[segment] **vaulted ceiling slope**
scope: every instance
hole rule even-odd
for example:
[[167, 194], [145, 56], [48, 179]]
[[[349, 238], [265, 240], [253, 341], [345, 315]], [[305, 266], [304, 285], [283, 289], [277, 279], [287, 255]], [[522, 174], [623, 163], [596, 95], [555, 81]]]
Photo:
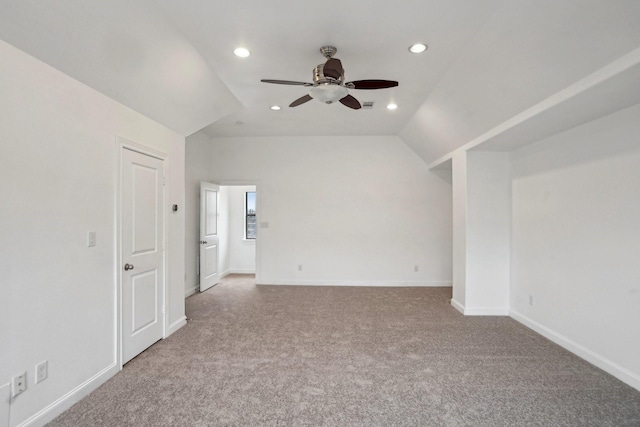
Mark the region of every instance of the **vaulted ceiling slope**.
[[[319, 3], [286, 0], [229, 2], [156, 0], [0, 0], [0, 38], [110, 97], [185, 135], [204, 129], [210, 136], [353, 135], [398, 135], [428, 163], [473, 140], [640, 47], [640, 0], [405, 0], [397, 2], [350, 0], [329, 0]], [[399, 87], [375, 91], [351, 90], [360, 101], [374, 101], [374, 109], [354, 111], [338, 105], [326, 105], [313, 101], [292, 109], [285, 106], [306, 93], [304, 87], [263, 84], [260, 78], [311, 81], [313, 67], [324, 61], [318, 49], [327, 44], [336, 46], [348, 81], [374, 78], [400, 81]], [[409, 54], [408, 45], [419, 41], [429, 44], [428, 51], [419, 55]], [[243, 59], [233, 56], [233, 48], [243, 45], [251, 50], [252, 56]], [[383, 107], [392, 101], [400, 107], [392, 112]], [[274, 112], [268, 107], [280, 104], [284, 109]]]
[[[488, 131], [606, 66], [640, 46], [640, 1], [600, 1], [546, 0], [524, 1], [504, 1], [485, 22], [459, 54], [456, 60], [434, 87], [400, 135], [422, 158], [430, 162], [471, 141]], [[574, 108], [590, 108], [586, 104]]]
[[0, 5], [0, 38], [20, 49], [123, 104], [186, 136], [199, 130], [240, 107], [240, 103], [233, 95], [194, 46], [159, 9], [139, 1], [117, 0], [29, 0], [23, 1], [1, 0]]

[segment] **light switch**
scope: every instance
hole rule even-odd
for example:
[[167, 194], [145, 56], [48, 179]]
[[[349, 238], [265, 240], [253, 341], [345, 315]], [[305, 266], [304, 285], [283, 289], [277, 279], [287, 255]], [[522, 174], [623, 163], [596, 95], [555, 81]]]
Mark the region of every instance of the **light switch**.
[[87, 235], [87, 246], [90, 247], [94, 247], [96, 244], [96, 232], [94, 231], [89, 231]]
[[269, 223], [267, 222], [260, 222], [260, 228], [264, 229], [268, 229], [269, 227]]

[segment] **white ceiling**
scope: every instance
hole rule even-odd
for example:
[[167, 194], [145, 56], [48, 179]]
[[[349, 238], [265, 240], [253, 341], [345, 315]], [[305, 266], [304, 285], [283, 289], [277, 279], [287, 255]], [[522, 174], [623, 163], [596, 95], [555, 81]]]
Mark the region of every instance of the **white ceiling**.
[[[291, 0], [217, 2], [209, 0], [20, 0], [0, 0], [0, 38], [105, 94], [185, 135], [204, 129], [210, 136], [350, 135], [398, 135], [427, 162], [461, 146], [640, 46], [640, 0], [403, 0], [394, 2], [354, 0], [311, 2]], [[350, 91], [359, 101], [375, 101], [374, 109], [353, 111], [339, 104], [326, 105], [313, 101], [292, 109], [286, 105], [306, 93], [305, 87], [262, 84], [260, 78], [311, 81], [313, 67], [325, 61], [318, 49], [327, 43], [336, 46], [348, 80], [385, 79], [400, 81], [399, 87], [374, 91]], [[428, 43], [428, 51], [417, 56], [406, 50], [414, 42]], [[244, 60], [233, 55], [234, 47], [246, 46], [253, 54]], [[384, 107], [391, 101], [400, 106], [391, 112]], [[272, 104], [283, 105], [282, 111], [270, 111]]]

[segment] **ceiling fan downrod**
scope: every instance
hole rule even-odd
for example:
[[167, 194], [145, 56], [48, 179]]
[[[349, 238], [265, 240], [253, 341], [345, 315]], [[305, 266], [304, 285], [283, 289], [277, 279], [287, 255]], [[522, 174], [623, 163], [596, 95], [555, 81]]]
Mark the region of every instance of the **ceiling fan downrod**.
[[337, 48], [333, 46], [324, 46], [320, 48], [320, 51], [324, 57], [328, 59], [333, 57], [336, 53], [337, 52]]

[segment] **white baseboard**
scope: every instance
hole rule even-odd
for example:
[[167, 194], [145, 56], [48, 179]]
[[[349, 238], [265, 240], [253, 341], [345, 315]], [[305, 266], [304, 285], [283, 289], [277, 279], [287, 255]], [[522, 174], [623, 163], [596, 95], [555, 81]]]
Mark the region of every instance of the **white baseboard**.
[[181, 318], [169, 325], [169, 327], [167, 333], [166, 338], [171, 335], [179, 329], [187, 324], [187, 320], [186, 316], [182, 316]]
[[[222, 279], [227, 276], [231, 274], [255, 274], [255, 270], [227, 270], [220, 273], [219, 278]], [[197, 283], [190, 287], [185, 290], [185, 299], [199, 292], [199, 284]]]
[[548, 339], [592, 364], [619, 379], [634, 388], [640, 391], [640, 376], [628, 370], [600, 355], [558, 333], [527, 317], [515, 311], [511, 310], [510, 315], [513, 319], [521, 323]]
[[451, 300], [451, 305], [459, 311], [460, 313], [465, 314], [465, 310], [464, 305], [463, 305], [456, 300], [454, 299]]
[[365, 287], [452, 287], [452, 281], [436, 281], [422, 282], [418, 281], [414, 282], [408, 281], [350, 281], [346, 280], [344, 281], [300, 280], [268, 280], [257, 284], [262, 285], [312, 286], [342, 286]]
[[16, 427], [38, 427], [43, 426], [68, 409], [73, 405], [89, 394], [116, 374], [119, 370], [116, 362], [114, 362], [95, 375], [58, 399], [21, 423]]
[[255, 269], [245, 269], [247, 270], [239, 269], [233, 269], [229, 270], [228, 274], [255, 274]]
[[464, 312], [465, 315], [474, 316], [509, 316], [509, 308], [497, 307], [465, 307]]
[[185, 289], [185, 299], [192, 295], [193, 295], [198, 292], [199, 288], [199, 284], [195, 284], [195, 285], [187, 289]]
[[498, 307], [467, 307], [452, 298], [451, 303], [458, 311], [467, 316], [509, 316], [510, 313], [508, 308]]

